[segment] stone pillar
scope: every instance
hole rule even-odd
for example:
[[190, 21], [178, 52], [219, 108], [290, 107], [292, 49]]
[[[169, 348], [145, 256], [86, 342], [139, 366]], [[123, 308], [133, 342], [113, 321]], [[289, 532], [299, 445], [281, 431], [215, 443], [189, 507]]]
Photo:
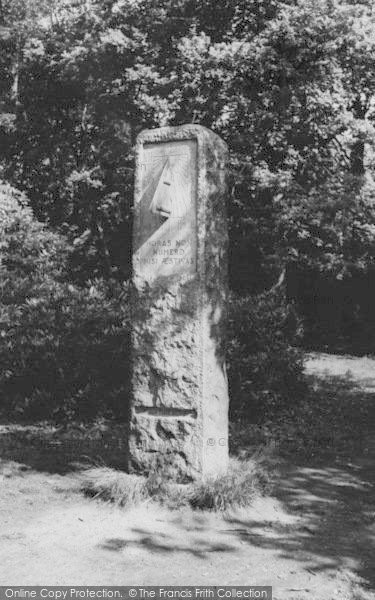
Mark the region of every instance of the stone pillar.
[[224, 351], [227, 284], [227, 221], [225, 209], [227, 148], [224, 142], [209, 130], [197, 124], [143, 131], [137, 139], [134, 215], [133, 281], [134, 285], [132, 327], [132, 396], [130, 422], [129, 451], [130, 469], [143, 472], [151, 471], [156, 461], [177, 469], [181, 481], [225, 473], [228, 461], [228, 394]]

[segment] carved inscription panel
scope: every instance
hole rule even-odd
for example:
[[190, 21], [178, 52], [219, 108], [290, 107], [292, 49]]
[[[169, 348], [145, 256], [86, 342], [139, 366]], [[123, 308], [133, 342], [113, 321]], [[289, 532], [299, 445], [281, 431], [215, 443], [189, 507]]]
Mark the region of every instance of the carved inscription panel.
[[138, 228], [136, 232], [135, 265], [138, 275], [150, 283], [159, 279], [163, 279], [196, 271], [197, 236], [196, 225], [197, 146], [195, 139], [172, 142], [144, 144], [140, 164], [141, 195], [140, 199]]

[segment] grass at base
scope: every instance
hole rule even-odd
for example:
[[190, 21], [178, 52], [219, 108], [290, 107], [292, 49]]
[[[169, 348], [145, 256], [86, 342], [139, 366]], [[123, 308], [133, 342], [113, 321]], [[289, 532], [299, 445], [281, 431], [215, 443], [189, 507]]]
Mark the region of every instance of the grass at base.
[[243, 460], [234, 458], [230, 459], [228, 474], [216, 477], [209, 477], [203, 480], [187, 484], [177, 484], [165, 473], [152, 473], [147, 477], [130, 474], [107, 467], [92, 468], [85, 471], [82, 478], [81, 491], [86, 495], [108, 501], [122, 507], [130, 507], [150, 500], [166, 505], [170, 508], [179, 508], [183, 506], [190, 506], [196, 509], [218, 511], [224, 511], [229, 509], [250, 506], [255, 498], [267, 492], [270, 488], [271, 476], [266, 454], [257, 453], [254, 457]]

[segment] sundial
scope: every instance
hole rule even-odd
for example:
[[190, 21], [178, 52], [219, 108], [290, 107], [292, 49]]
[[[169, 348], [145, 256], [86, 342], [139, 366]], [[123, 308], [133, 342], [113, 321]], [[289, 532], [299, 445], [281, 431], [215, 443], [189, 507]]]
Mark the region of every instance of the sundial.
[[196, 271], [196, 143], [192, 139], [161, 144], [144, 144], [141, 166], [141, 190], [139, 210], [139, 221], [140, 225], [135, 258], [140, 276], [150, 283], [166, 278]]
[[214, 132], [195, 124], [144, 131], [137, 137], [134, 211], [132, 313], [132, 367], [128, 446], [128, 466], [131, 471], [149, 473], [155, 469], [155, 459], [172, 470], [177, 481], [186, 482], [203, 476], [220, 475], [226, 472], [228, 461], [228, 390], [225, 365], [225, 326], [227, 278], [227, 223], [225, 210], [227, 149], [225, 144]]

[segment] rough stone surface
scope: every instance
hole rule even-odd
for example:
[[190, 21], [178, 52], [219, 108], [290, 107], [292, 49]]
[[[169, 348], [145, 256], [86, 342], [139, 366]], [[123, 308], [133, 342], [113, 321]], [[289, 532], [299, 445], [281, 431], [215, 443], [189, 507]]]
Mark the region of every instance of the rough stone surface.
[[227, 289], [227, 224], [225, 210], [227, 148], [223, 141], [212, 132], [197, 124], [143, 131], [137, 139], [134, 226], [133, 280], [134, 284], [132, 345], [133, 349], [132, 401], [131, 408], [129, 446], [130, 469], [148, 472], [153, 469], [156, 462], [177, 468], [182, 480], [223, 473], [227, 470], [228, 452], [228, 395], [224, 353], [225, 333], [225, 309]]

